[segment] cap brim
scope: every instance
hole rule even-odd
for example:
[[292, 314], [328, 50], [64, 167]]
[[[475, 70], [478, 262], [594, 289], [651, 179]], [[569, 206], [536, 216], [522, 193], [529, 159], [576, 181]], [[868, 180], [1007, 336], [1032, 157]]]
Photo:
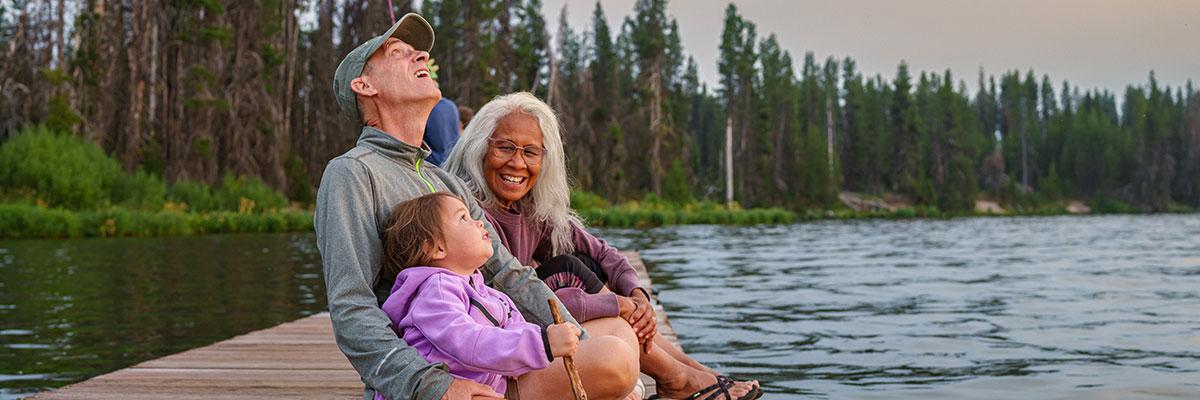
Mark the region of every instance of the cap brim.
[[391, 27], [385, 37], [394, 37], [407, 43], [415, 49], [428, 52], [432, 50], [435, 36], [431, 26], [421, 15], [414, 13], [408, 13], [401, 18], [398, 22]]

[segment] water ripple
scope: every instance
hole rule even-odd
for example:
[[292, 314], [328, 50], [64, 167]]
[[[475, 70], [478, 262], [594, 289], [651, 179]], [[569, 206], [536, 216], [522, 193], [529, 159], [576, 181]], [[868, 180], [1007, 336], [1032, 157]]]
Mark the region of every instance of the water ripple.
[[699, 360], [735, 376], [759, 379], [772, 398], [1130, 398], [1200, 398], [1200, 271], [1196, 238], [1200, 232], [1200, 215], [1020, 218], [970, 218], [945, 221], [826, 221], [782, 227], [743, 227], [688, 226], [640, 230], [600, 230], [600, 234], [617, 247], [640, 249], [683, 346]]

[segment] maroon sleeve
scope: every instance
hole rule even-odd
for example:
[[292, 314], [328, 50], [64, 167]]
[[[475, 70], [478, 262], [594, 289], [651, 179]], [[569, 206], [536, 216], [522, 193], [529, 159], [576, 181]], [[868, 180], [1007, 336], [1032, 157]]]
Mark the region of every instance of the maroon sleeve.
[[578, 225], [573, 225], [573, 238], [577, 252], [590, 256], [597, 262], [608, 277], [606, 284], [613, 292], [627, 297], [631, 295], [634, 290], [640, 288], [640, 284], [636, 272], [626, 257], [622, 256], [617, 250], [601, 239], [597, 238]]
[[619, 306], [615, 292], [604, 292], [589, 294], [579, 288], [571, 287], [565, 287], [554, 291], [555, 295], [559, 298], [565, 308], [581, 323], [598, 318], [619, 316]]

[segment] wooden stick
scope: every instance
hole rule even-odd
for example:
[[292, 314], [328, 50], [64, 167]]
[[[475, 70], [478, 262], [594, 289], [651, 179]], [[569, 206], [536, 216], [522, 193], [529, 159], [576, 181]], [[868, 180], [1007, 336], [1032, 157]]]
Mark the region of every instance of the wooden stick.
[[[572, 391], [576, 400], [587, 400], [587, 396], [581, 381], [578, 371], [574, 365], [572, 356], [564, 356], [563, 359], [566, 370], [571, 383]], [[556, 324], [562, 324], [564, 319], [559, 311], [557, 303], [555, 299], [549, 298], [548, 303]]]

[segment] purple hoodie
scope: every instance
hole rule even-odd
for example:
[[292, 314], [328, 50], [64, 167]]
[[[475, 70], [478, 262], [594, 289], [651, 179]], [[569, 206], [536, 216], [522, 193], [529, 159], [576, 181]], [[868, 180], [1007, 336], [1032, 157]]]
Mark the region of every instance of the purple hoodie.
[[[392, 329], [427, 360], [432, 363], [444, 362], [453, 376], [472, 380], [491, 387], [502, 395], [506, 390], [506, 377], [517, 377], [530, 371], [546, 368], [552, 359], [543, 327], [525, 321], [511, 299], [503, 293], [484, 285], [480, 271], [466, 277], [438, 267], [409, 267], [398, 274], [391, 292], [382, 307], [392, 322]], [[471, 303], [472, 299], [487, 310], [487, 315]]]

